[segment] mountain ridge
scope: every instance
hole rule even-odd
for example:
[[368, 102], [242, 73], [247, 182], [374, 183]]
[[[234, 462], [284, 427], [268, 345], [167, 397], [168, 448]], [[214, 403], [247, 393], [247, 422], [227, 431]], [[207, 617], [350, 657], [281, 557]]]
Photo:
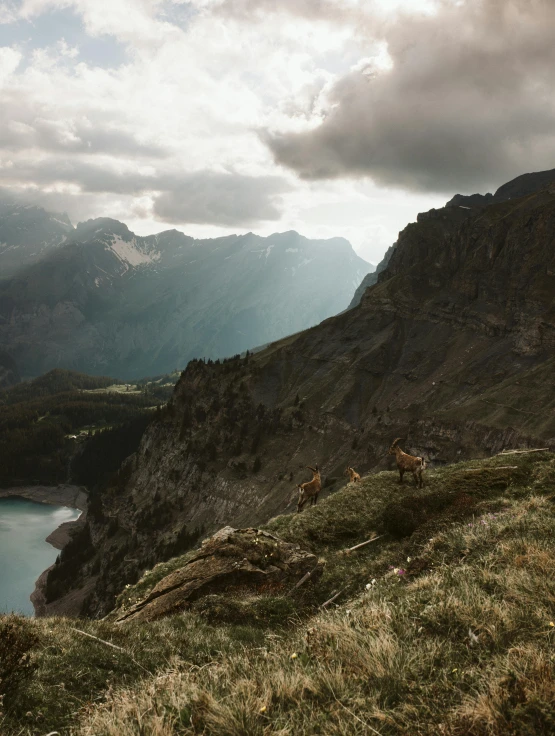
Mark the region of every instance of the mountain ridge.
[[134, 235], [125, 224], [106, 217], [79, 223], [71, 237], [54, 251], [0, 284], [0, 340], [25, 375], [38, 375], [59, 366], [87, 372], [135, 378], [169, 372], [200, 355], [215, 359], [234, 354], [298, 331], [344, 309], [365, 272], [367, 264], [356, 255], [346, 239], [311, 240], [291, 231], [262, 238], [251, 233], [198, 241], [174, 229], [146, 237]]

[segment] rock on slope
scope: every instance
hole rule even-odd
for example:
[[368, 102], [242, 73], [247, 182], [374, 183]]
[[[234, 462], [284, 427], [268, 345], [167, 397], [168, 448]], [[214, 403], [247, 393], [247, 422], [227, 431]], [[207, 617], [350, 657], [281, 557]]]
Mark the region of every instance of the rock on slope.
[[143, 238], [134, 235], [123, 223], [105, 218], [80, 224], [69, 242], [0, 287], [0, 341], [12, 353], [24, 375], [37, 375], [59, 366], [91, 373], [135, 378], [169, 372], [186, 364], [193, 357], [217, 358], [238, 353], [309, 327], [344, 309], [368, 266], [344, 239], [309, 240], [292, 231], [263, 238], [251, 234], [199, 241], [174, 230]]
[[89, 514], [91, 544], [88, 557], [67, 578], [68, 590], [88, 584], [93, 574], [98, 576], [83, 611], [96, 617], [109, 611], [124, 584], [135, 581], [142, 570], [175, 554], [189, 534], [207, 532], [225, 524], [252, 525], [294, 506], [295, 483], [310, 477], [304, 465], [320, 463], [326, 490], [339, 488], [346, 463], [363, 472], [388, 465], [387, 448], [394, 437], [403, 437], [402, 446], [442, 463], [462, 457], [482, 457], [503, 448], [540, 441], [544, 447], [555, 445], [555, 396], [552, 389], [555, 358], [555, 192], [554, 188], [477, 210], [451, 206], [424, 214], [402, 232], [389, 264], [375, 285], [367, 290], [359, 306], [300, 334], [273, 344], [256, 355], [215, 365], [192, 361], [181, 377], [168, 408], [147, 430], [137, 453], [129, 459]]
[[265, 531], [254, 529], [234, 529], [226, 526], [204, 542], [198, 552], [180, 568], [163, 578], [142, 601], [128, 609], [120, 612], [116, 622], [141, 621], [150, 621], [178, 613], [191, 607], [194, 602], [210, 594], [238, 592], [242, 595], [271, 590], [275, 593], [289, 589], [309, 572], [313, 581], [322, 574], [323, 566], [315, 555], [300, 549], [298, 544], [288, 543]]

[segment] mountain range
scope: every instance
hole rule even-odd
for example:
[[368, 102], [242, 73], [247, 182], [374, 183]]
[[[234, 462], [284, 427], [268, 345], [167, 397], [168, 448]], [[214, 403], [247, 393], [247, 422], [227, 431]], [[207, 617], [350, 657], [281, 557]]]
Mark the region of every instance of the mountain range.
[[73, 228], [65, 216], [51, 215], [35, 207], [0, 209], [0, 239], [5, 241], [0, 256], [1, 273], [10, 277], [0, 282], [0, 343], [24, 376], [35, 376], [57, 367], [130, 378], [167, 373], [199, 356], [216, 359], [242, 352], [312, 326], [347, 307], [357, 286], [370, 268], [344, 239], [310, 240], [292, 231], [263, 238], [250, 233], [200, 241], [175, 230], [145, 237], [135, 235], [124, 223], [106, 218], [90, 220]]
[[387, 468], [395, 461], [386, 453], [393, 439], [401, 436], [403, 448], [437, 465], [463, 458], [480, 458], [513, 446], [555, 447], [555, 403], [553, 385], [555, 362], [555, 182], [541, 174], [534, 189], [526, 178], [524, 195], [513, 182], [510, 198], [487, 203], [451, 205], [422, 214], [402, 231], [385, 267], [355, 307], [312, 328], [279, 341], [256, 353], [218, 363], [192, 360], [178, 382], [171, 400], [147, 429], [140, 444], [105, 489], [95, 489], [83, 538], [74, 543], [80, 555], [55, 567], [56, 581], [64, 583], [50, 599], [50, 612], [80, 612], [94, 617], [107, 614], [124, 584], [135, 582], [144, 570], [175, 554], [176, 546], [227, 524], [238, 526], [258, 524], [293, 507], [296, 483], [309, 479], [305, 466], [319, 463], [324, 481], [324, 495], [342, 488], [346, 464], [364, 473]]
[[0, 278], [5, 279], [12, 276], [23, 267], [35, 262], [64, 242], [74, 229], [66, 213], [51, 213], [38, 206], [22, 204], [6, 200], [0, 201]]

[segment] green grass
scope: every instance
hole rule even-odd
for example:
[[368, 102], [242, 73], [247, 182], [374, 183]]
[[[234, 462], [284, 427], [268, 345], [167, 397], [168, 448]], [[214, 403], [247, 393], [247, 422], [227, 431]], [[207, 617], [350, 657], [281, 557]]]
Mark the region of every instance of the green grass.
[[[199, 603], [197, 610], [155, 623], [118, 626], [112, 623], [50, 619], [27, 622], [41, 639], [32, 656], [37, 667], [32, 680], [6, 708], [1, 734], [42, 734], [50, 731], [85, 736], [200, 734], [231, 736], [278, 734], [333, 734], [523, 736], [555, 733], [555, 513], [555, 459], [549, 452], [462, 463], [427, 473], [427, 486], [417, 493], [423, 507], [436, 509], [407, 539], [387, 535], [363, 550], [346, 555], [342, 550], [383, 531], [384, 511], [394, 500], [402, 508], [416, 489], [398, 486], [394, 472], [367, 477], [360, 485], [347, 487], [302, 514], [277, 517], [266, 528], [317, 553], [327, 563], [322, 581], [291, 603], [279, 597], [255, 597], [229, 602], [221, 594]], [[145, 595], [161, 577], [184, 563], [188, 555], [157, 567], [119, 598], [131, 602]], [[335, 589], [345, 590], [332, 610], [322, 611], [317, 605]], [[121, 647], [123, 652], [72, 631], [73, 625]], [[430, 498], [448, 499], [438, 511]], [[474, 503], [461, 505], [454, 501], [471, 496]]]

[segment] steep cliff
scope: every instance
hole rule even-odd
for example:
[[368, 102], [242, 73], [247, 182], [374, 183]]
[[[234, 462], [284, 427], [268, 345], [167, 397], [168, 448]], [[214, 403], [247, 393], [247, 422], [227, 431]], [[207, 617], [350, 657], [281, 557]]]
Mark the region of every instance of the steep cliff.
[[485, 207], [491, 204], [503, 202], [512, 199], [517, 199], [540, 191], [547, 188], [555, 182], [555, 169], [525, 174], [524, 174], [504, 184], [498, 188], [494, 194], [488, 193], [484, 195], [480, 194], [466, 195], [457, 194], [447, 203], [446, 207], [463, 207], [478, 208]]
[[377, 283], [379, 274], [386, 269], [392, 254], [395, 247], [395, 244], [388, 248], [383, 258], [374, 271], [367, 274], [356, 290], [348, 309], [352, 309], [359, 304], [366, 290]]
[[462, 457], [485, 457], [493, 451], [538, 440], [545, 446], [555, 446], [555, 397], [552, 386], [555, 357], [555, 188], [473, 210], [455, 206], [425, 213], [403, 231], [389, 263], [357, 307], [304, 332], [274, 344], [255, 355], [218, 364], [191, 363], [183, 373], [168, 408], [147, 430], [138, 452], [127, 461], [107, 490], [93, 500], [89, 516], [87, 553], [66, 579], [68, 591], [93, 583], [82, 612], [98, 617], [109, 611], [119, 590], [152, 564], [186, 548], [197, 536], [228, 523], [238, 526], [260, 522], [284, 510], [294, 495], [295, 483], [308, 478], [304, 465], [320, 463], [326, 492], [339, 488], [347, 462], [361, 471], [387, 467], [386, 449], [395, 437], [404, 437], [403, 446], [441, 464]]

